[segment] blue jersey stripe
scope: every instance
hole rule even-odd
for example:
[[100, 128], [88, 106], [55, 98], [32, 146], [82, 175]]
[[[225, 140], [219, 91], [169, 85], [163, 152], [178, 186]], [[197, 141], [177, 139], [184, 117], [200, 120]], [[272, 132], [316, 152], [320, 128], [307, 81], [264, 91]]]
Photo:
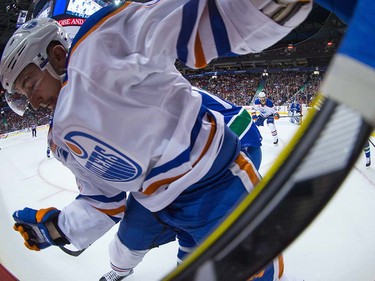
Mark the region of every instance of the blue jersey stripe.
[[203, 93], [205, 92], [198, 91], [198, 93], [202, 95], [202, 103], [206, 106], [211, 110], [217, 111], [220, 112], [226, 109], [225, 107], [210, 96], [206, 94]]
[[179, 155], [172, 160], [160, 166], [153, 168], [147, 176], [146, 179], [147, 180], [160, 174], [168, 171], [181, 165], [189, 160], [189, 156], [191, 151], [191, 147], [190, 147], [184, 151]]
[[209, 0], [208, 2], [210, 21], [211, 21], [212, 29], [214, 32], [213, 34], [217, 51], [218, 55], [221, 56], [232, 56], [237, 55], [233, 53], [232, 54], [229, 40], [227, 31], [223, 20], [216, 5], [216, 1], [214, 0]]
[[182, 62], [186, 64], [188, 57], [188, 44], [192, 34], [197, 18], [199, 0], [192, 0], [187, 3], [183, 8], [183, 13], [182, 18], [181, 29], [177, 43], [177, 53], [178, 57]]
[[195, 142], [197, 138], [202, 125], [201, 120], [206, 112], [206, 108], [202, 107], [200, 111], [196, 122], [192, 130], [190, 139], [191, 141], [190, 146], [184, 151], [179, 155], [172, 160], [160, 166], [153, 168], [147, 176], [146, 181], [151, 178], [156, 176], [162, 173], [164, 173], [185, 163], [189, 160], [191, 151], [195, 144]]
[[105, 203], [118, 202], [125, 199], [126, 197], [126, 193], [124, 192], [122, 192], [112, 197], [107, 197], [103, 195], [85, 195], [79, 194], [76, 198], [76, 199], [85, 198], [89, 198], [99, 202]]

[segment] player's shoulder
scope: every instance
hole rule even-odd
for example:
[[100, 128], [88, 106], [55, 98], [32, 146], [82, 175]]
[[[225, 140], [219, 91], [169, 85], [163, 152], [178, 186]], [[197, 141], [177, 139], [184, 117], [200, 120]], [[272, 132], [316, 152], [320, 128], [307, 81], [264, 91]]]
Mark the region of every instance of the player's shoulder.
[[267, 99], [266, 102], [266, 106], [272, 107], [273, 106], [273, 102], [269, 99]]

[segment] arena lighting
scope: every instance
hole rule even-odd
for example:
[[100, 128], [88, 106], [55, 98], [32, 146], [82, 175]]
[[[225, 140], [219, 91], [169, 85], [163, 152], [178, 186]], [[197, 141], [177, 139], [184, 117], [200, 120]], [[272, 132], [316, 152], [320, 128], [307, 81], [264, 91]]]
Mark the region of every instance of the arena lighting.
[[292, 44], [288, 44], [286, 48], [286, 52], [289, 53], [295, 52], [296, 51], [296, 47]]

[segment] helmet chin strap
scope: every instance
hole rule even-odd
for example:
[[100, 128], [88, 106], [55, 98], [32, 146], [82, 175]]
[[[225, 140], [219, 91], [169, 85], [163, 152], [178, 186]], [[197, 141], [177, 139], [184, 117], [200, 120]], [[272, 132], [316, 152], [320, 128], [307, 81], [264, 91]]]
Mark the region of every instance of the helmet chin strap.
[[60, 81], [62, 83], [64, 79], [65, 75], [66, 74], [58, 75], [57, 73], [52, 66], [49, 61], [48, 61], [44, 67], [43, 69], [46, 69], [50, 74], [52, 76], [56, 79]]

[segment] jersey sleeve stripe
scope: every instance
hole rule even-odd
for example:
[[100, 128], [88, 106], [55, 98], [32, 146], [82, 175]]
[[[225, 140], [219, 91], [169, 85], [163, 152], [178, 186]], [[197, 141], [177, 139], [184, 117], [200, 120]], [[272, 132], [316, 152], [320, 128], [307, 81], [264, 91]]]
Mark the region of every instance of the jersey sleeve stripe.
[[161, 187], [169, 184], [185, 175], [188, 171], [184, 173], [176, 176], [160, 180], [149, 185], [143, 193], [143, 194], [147, 195], [151, 195], [154, 193]]
[[208, 117], [210, 121], [211, 125], [211, 130], [208, 139], [204, 148], [201, 154], [198, 159], [194, 162], [193, 166], [195, 166], [202, 158], [208, 150], [208, 149], [211, 144], [213, 139], [216, 132], [216, 123], [214, 118], [209, 115]]
[[249, 113], [243, 107], [238, 114], [234, 116], [228, 124], [228, 125], [233, 132], [241, 139], [243, 135], [247, 133], [250, 128], [252, 124], [252, 119]]
[[[190, 158], [190, 154], [194, 146], [200, 130], [201, 129], [201, 125], [200, 118], [198, 118], [192, 130], [191, 135], [191, 143], [189, 147], [179, 155], [172, 160], [160, 166], [156, 167], [153, 168], [149, 173], [146, 178], [146, 181], [153, 177], [154, 177], [162, 173], [168, 172], [170, 170], [179, 166], [183, 163], [186, 163]], [[199, 114], [200, 117], [203, 117], [205, 111], [201, 110]]]
[[147, 176], [146, 179], [147, 180], [160, 174], [168, 171], [188, 161], [189, 160], [189, 156], [191, 149], [191, 145], [189, 148], [184, 151], [179, 155], [172, 160], [160, 166], [153, 168]]
[[208, 0], [209, 13], [210, 17], [211, 25], [215, 27], [213, 29], [212, 27], [216, 48], [217, 48], [217, 52], [219, 56], [234, 55], [236, 55], [231, 52], [231, 48], [227, 31], [224, 21], [222, 18], [216, 5], [216, 1], [212, 0]]
[[280, 255], [277, 257], [278, 263], [278, 278], [281, 279], [283, 275], [284, 271], [284, 262], [283, 257], [284, 256]]
[[85, 195], [81, 194], [76, 197], [76, 199], [85, 198], [85, 197], [88, 198], [92, 199], [96, 201], [104, 203], [119, 202], [125, 199], [126, 197], [126, 193], [124, 192], [122, 192], [112, 197], [108, 197], [101, 195]]
[[[259, 174], [256, 171], [255, 167], [243, 156], [242, 151], [234, 162], [237, 164], [240, 171], [245, 172], [246, 175], [250, 181], [253, 187], [259, 182], [260, 178]], [[239, 175], [241, 178], [241, 173], [236, 171], [234, 170], [236, 169], [232, 169], [232, 173], [235, 174]]]
[[188, 55], [188, 44], [192, 34], [197, 18], [199, 0], [195, 0], [193, 1], [189, 1], [183, 8], [182, 20], [181, 27], [182, 27], [177, 42], [177, 54], [179, 59], [185, 64], [187, 63]]
[[99, 208], [95, 207], [95, 209], [99, 210], [101, 212], [106, 214], [110, 216], [114, 216], [125, 212], [126, 208], [125, 206], [120, 206], [120, 207], [113, 209], [107, 209]]
[[196, 60], [195, 65], [196, 68], [202, 68], [206, 66], [207, 64], [203, 49], [201, 41], [199, 31], [196, 36], [195, 45], [195, 56]]
[[233, 108], [233, 105], [225, 101], [220, 98], [209, 93], [201, 89], [194, 87], [193, 86], [193, 90], [198, 93], [202, 96], [202, 104], [207, 107], [211, 110], [216, 110], [214, 111], [222, 112]]
[[[161, 187], [169, 184], [185, 175], [185, 174], [191, 170], [189, 170], [179, 175], [172, 177], [167, 178], [153, 182], [149, 186], [144, 189], [143, 194], [148, 195], [150, 195], [154, 193]], [[193, 168], [202, 158], [204, 156], [213, 140], [214, 136], [216, 132], [216, 123], [214, 118], [209, 115], [208, 117], [211, 123], [211, 129], [206, 144], [203, 149], [201, 153], [197, 159], [192, 165]]]

